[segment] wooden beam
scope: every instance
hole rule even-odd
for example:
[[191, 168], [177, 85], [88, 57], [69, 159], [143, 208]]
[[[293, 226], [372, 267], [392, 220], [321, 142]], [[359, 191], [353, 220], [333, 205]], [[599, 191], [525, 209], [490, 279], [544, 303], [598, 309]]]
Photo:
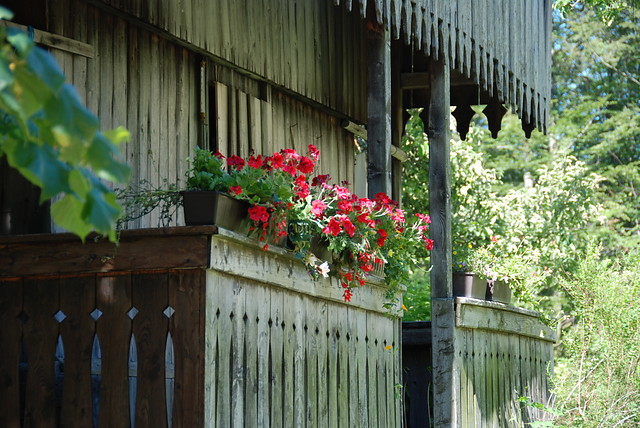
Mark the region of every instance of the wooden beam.
[[55, 34], [7, 21], [0, 21], [0, 24], [10, 28], [16, 28], [21, 30], [28, 34], [32, 32], [31, 36], [36, 44], [80, 55], [89, 58], [94, 58], [94, 48], [92, 45], [59, 35]]
[[369, 17], [367, 24], [367, 81], [368, 139], [367, 149], [368, 157], [368, 194], [371, 199], [379, 192], [391, 194], [391, 107], [391, 43], [389, 30], [376, 22], [374, 18]]
[[434, 241], [434, 247], [431, 254], [432, 342], [432, 350], [434, 414], [434, 422], [436, 427], [458, 426], [456, 413], [459, 391], [458, 384], [459, 374], [455, 368], [455, 331], [454, 304], [452, 292], [451, 211], [450, 150], [450, 90], [449, 65], [441, 61], [430, 61], [429, 70], [430, 88], [427, 133], [429, 141], [430, 164], [429, 181], [431, 228], [431, 237]]

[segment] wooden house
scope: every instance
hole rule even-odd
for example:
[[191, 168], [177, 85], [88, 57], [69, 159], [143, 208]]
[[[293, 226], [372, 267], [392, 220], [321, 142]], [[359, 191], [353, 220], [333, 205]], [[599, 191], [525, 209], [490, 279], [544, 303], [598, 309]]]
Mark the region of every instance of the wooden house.
[[[435, 426], [473, 426], [473, 420], [501, 427], [524, 419], [513, 397], [513, 385], [534, 391], [538, 400], [546, 399], [546, 368], [551, 359], [550, 333], [530, 313], [452, 298], [451, 285], [449, 119], [451, 105], [461, 134], [466, 132], [474, 104], [484, 104], [490, 128], [497, 132], [506, 104], [516, 111], [526, 132], [546, 129], [550, 99], [551, 0], [29, 0], [4, 3], [17, 14], [14, 21], [50, 50], [87, 105], [100, 116], [103, 127], [126, 126], [133, 136], [123, 152], [133, 171], [132, 182], [181, 183], [195, 146], [217, 149], [226, 154], [269, 153], [289, 146], [302, 151], [312, 142], [322, 151], [319, 169], [338, 180], [348, 180], [360, 195], [384, 191], [399, 199], [402, 161], [401, 135], [406, 107], [425, 107], [430, 146], [433, 253], [433, 393]], [[185, 227], [180, 213], [171, 228], [157, 228], [157, 216], [131, 222], [118, 248], [103, 242], [81, 243], [49, 226], [46, 209], [37, 208], [37, 193], [1, 164], [0, 315], [2, 319], [0, 361], [0, 426], [329, 426], [402, 427], [402, 401], [395, 396], [401, 382], [399, 321], [386, 317], [380, 303], [385, 290], [374, 283], [345, 305], [335, 283], [310, 281], [302, 267], [283, 250], [262, 251], [250, 241], [213, 227]], [[480, 391], [485, 365], [508, 361], [507, 368], [488, 372], [495, 388]], [[486, 351], [482, 355], [467, 351], [477, 343]], [[356, 142], [356, 135], [367, 140], [366, 151]], [[523, 354], [536, 364], [521, 363]]]

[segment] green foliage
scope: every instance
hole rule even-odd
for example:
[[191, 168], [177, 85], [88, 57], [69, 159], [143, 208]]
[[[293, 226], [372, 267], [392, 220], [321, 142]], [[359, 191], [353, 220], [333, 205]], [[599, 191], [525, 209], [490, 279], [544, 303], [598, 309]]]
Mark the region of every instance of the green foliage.
[[614, 261], [600, 256], [600, 249], [595, 246], [579, 263], [576, 269], [562, 284], [571, 298], [575, 308], [566, 317], [567, 324], [573, 321], [561, 338], [559, 356], [556, 360], [555, 371], [555, 381], [556, 407], [564, 413], [557, 422], [572, 427], [601, 427], [606, 426], [637, 427], [640, 423], [640, 309], [640, 258], [636, 252]]
[[[555, 19], [553, 106], [555, 121], [551, 134], [556, 150], [564, 150], [586, 162], [590, 169], [605, 178], [602, 184], [603, 191], [601, 200], [606, 210], [607, 224], [594, 232], [609, 253], [619, 249], [626, 250], [640, 242], [640, 199], [637, 190], [640, 186], [640, 77], [640, 57], [637, 50], [640, 45], [640, 14], [638, 9], [621, 9], [607, 25], [597, 19], [590, 8], [575, 8], [562, 19]], [[625, 2], [613, 2], [623, 7]]]
[[117, 199], [121, 204], [123, 209], [120, 217], [118, 218], [116, 230], [120, 231], [125, 223], [141, 218], [159, 208], [160, 212], [158, 219], [158, 227], [168, 227], [174, 219], [176, 212], [182, 201], [181, 196], [176, 184], [170, 182], [165, 178], [162, 185], [157, 187], [153, 186], [148, 180], [143, 180], [135, 186], [131, 184], [125, 188], [116, 190]]
[[[118, 145], [128, 138], [128, 132], [123, 129], [100, 133], [98, 119], [82, 105], [73, 87], [64, 83], [65, 79], [52, 57], [46, 51], [34, 46], [33, 42], [21, 31], [0, 26], [0, 156], [6, 156], [9, 165], [15, 168], [26, 178], [41, 189], [41, 203], [59, 194], [64, 195], [51, 206], [52, 219], [59, 225], [83, 238], [92, 230], [108, 236], [112, 241], [116, 239], [114, 225], [120, 213], [120, 208], [113, 193], [101, 180], [125, 183], [128, 179], [129, 167], [119, 160]], [[6, 19], [11, 17], [11, 13], [0, 7], [0, 18]]]

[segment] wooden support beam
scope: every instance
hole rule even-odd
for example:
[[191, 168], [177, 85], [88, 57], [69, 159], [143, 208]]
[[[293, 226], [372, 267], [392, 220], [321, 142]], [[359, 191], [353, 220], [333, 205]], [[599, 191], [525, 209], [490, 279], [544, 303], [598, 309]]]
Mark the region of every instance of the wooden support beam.
[[389, 30], [382, 25], [378, 24], [374, 17], [369, 17], [367, 24], [367, 78], [368, 138], [367, 150], [368, 156], [368, 194], [371, 199], [379, 192], [391, 193], [391, 140], [392, 136], [391, 123], [391, 42]]
[[429, 181], [431, 228], [431, 237], [435, 243], [431, 255], [432, 341], [433, 345], [432, 349], [434, 416], [435, 427], [449, 427], [458, 425], [456, 412], [459, 392], [458, 384], [459, 374], [455, 368], [455, 330], [454, 303], [452, 291], [451, 200], [450, 155], [450, 133], [449, 129], [450, 115], [450, 72], [448, 64], [441, 61], [431, 61], [429, 68], [429, 85], [430, 89], [427, 133], [429, 141], [430, 164]]
[[34, 42], [43, 46], [52, 48], [80, 55], [89, 58], [94, 58], [94, 46], [59, 35], [21, 25], [8, 21], [0, 21], [0, 24], [10, 28], [16, 28], [21, 30], [28, 34], [33, 38]]

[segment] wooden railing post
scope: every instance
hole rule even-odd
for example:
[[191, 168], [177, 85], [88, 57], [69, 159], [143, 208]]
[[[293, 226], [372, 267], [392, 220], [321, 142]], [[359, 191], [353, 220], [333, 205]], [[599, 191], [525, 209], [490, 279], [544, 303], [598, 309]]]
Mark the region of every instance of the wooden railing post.
[[451, 203], [449, 122], [450, 112], [450, 75], [448, 64], [441, 59], [437, 61], [432, 60], [429, 67], [430, 87], [427, 134], [429, 139], [430, 167], [429, 183], [431, 224], [431, 237], [436, 242], [431, 253], [432, 343], [434, 422], [436, 427], [457, 426], [456, 411], [458, 389], [456, 379], [458, 375], [454, 369], [455, 348], [454, 311], [451, 276], [452, 257], [451, 246]]

